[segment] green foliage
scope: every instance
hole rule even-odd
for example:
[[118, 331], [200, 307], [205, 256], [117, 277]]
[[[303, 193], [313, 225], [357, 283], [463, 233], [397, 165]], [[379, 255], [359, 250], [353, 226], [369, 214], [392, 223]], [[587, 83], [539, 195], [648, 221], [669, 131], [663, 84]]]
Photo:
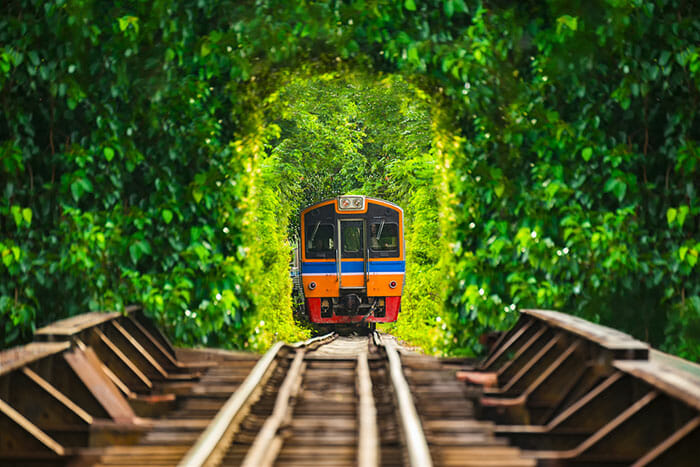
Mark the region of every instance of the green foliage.
[[459, 309], [455, 326], [459, 346], [480, 350], [473, 336], [487, 329], [508, 327], [518, 306], [556, 308], [619, 328], [667, 349], [697, 359], [700, 355], [700, 345], [696, 339], [697, 315], [694, 306], [700, 290], [693, 278], [698, 231], [697, 176], [695, 165], [699, 123], [697, 111], [698, 89], [697, 71], [688, 67], [700, 36], [697, 10], [671, 2], [639, 2], [614, 4], [549, 2], [533, 12], [519, 5], [477, 16], [470, 30], [478, 30], [478, 42], [490, 45], [464, 57], [461, 67], [470, 71], [461, 77], [466, 83], [459, 118], [466, 140], [453, 187], [459, 200], [457, 285], [451, 301]]
[[[448, 335], [454, 352], [479, 352], [478, 333], [510, 326], [519, 307], [554, 307], [625, 330], [664, 348], [696, 359], [700, 357], [697, 268], [700, 208], [697, 202], [700, 77], [700, 16], [696, 4], [677, 0], [504, 2], [447, 0], [318, 2], [206, 2], [158, 0], [154, 3], [113, 2], [107, 7], [88, 0], [11, 0], [0, 15], [0, 188], [4, 194], [0, 203], [0, 310], [5, 346], [27, 337], [35, 325], [91, 307], [120, 307], [126, 300], [142, 300], [181, 342], [196, 343], [217, 336], [217, 342], [240, 347], [258, 320], [245, 291], [245, 248], [252, 240], [243, 238], [243, 199], [267, 212], [276, 209], [275, 199], [299, 203], [353, 189], [403, 200], [422, 206], [432, 201], [424, 186], [437, 186], [441, 249], [448, 244], [456, 264], [449, 289]], [[340, 93], [334, 102], [348, 104], [341, 113], [322, 106], [328, 121], [313, 120], [310, 105], [332, 105], [311, 100], [319, 82], [287, 88], [289, 75], [324, 75], [335, 68], [341, 72], [356, 68], [385, 77], [402, 73], [445, 114], [413, 155], [402, 154], [415, 129], [401, 135], [379, 127], [381, 113], [363, 113], [351, 87]], [[265, 115], [263, 126], [250, 119], [274, 106], [268, 99], [283, 88], [306, 98], [285, 117]], [[250, 166], [250, 154], [229, 143], [266, 132], [275, 123], [282, 139], [268, 136], [266, 154]], [[281, 193], [252, 201], [246, 189], [251, 181], [260, 189], [267, 176], [290, 181]], [[321, 168], [347, 169], [340, 180], [324, 178], [297, 185], [296, 168], [313, 178], [313, 156]], [[407, 207], [407, 216], [427, 225], [436, 221]], [[314, 136], [312, 147], [291, 140], [291, 134]], [[425, 173], [432, 157], [436, 167], [425, 184], [416, 173]], [[393, 143], [396, 152], [362, 151]], [[255, 176], [244, 169], [259, 170], [268, 159], [272, 168]], [[373, 115], [363, 127], [352, 115]], [[418, 172], [402, 172], [399, 164], [417, 167]], [[419, 255], [426, 250], [417, 243], [409, 249]], [[378, 144], [370, 139], [392, 136]]]
[[220, 55], [216, 62], [204, 56], [197, 47], [205, 35], [226, 24], [217, 9], [166, 1], [146, 5], [112, 1], [107, 7], [97, 1], [9, 1], [0, 15], [0, 186], [3, 194], [0, 203], [0, 345], [11, 345], [29, 337], [35, 327], [53, 320], [91, 309], [122, 308], [127, 302], [141, 302], [178, 343], [242, 346], [247, 334], [243, 317], [250, 300], [243, 289], [241, 201], [246, 195], [245, 161], [229, 145], [240, 95], [228, 82], [232, 61]]
[[266, 127], [261, 127], [260, 134], [251, 133], [247, 139], [238, 143], [238, 147], [247, 154], [250, 162], [250, 190], [243, 206], [245, 210], [243, 233], [247, 240], [245, 250], [245, 278], [249, 289], [256, 292], [252, 295], [256, 321], [245, 346], [255, 350], [265, 350], [278, 340], [293, 342], [305, 339], [310, 336], [310, 331], [299, 326], [294, 321], [292, 311], [292, 285], [289, 273], [291, 246], [287, 235], [291, 204], [285, 199], [280, 197], [280, 187], [284, 187], [287, 181], [281, 177], [281, 172], [277, 170], [276, 161], [263, 151], [268, 140], [278, 135], [278, 128], [273, 125]]
[[302, 70], [294, 74], [285, 74], [279, 80], [286, 84], [266, 99], [267, 131], [271, 137], [267, 141], [267, 155], [254, 159], [260, 175], [251, 190], [251, 197], [257, 200], [254, 222], [258, 241], [250, 246], [256, 257], [269, 259], [264, 264], [251, 267], [251, 277], [265, 287], [257, 287], [259, 310], [271, 310], [268, 314], [281, 322], [291, 318], [288, 288], [289, 280], [282, 274], [287, 272], [283, 252], [289, 249], [284, 234], [289, 223], [292, 237], [297, 235], [299, 212], [309, 204], [350, 192], [386, 198], [404, 207], [406, 213], [407, 279], [400, 323], [386, 327], [399, 336], [434, 353], [444, 347], [445, 326], [439, 325], [444, 315], [444, 292], [448, 286], [445, 264], [438, 262], [448, 248], [435, 248], [447, 238], [440, 234], [439, 216], [440, 190], [436, 190], [438, 156], [430, 150], [431, 134], [430, 107], [423, 91], [395, 75], [372, 77], [351, 70], [313, 75]]

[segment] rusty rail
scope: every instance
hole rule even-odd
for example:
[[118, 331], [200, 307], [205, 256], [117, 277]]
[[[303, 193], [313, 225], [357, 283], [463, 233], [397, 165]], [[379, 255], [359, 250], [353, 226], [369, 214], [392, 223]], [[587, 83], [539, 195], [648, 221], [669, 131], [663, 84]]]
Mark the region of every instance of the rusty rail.
[[305, 349], [299, 349], [295, 355], [293, 362], [281, 387], [276, 400], [272, 415], [266, 421], [256, 438], [242, 464], [243, 467], [267, 467], [272, 465], [278, 454], [282, 444], [282, 440], [277, 435], [278, 430], [286, 418], [291, 417], [290, 398], [294, 397], [301, 387], [301, 377], [304, 365]]
[[380, 343], [384, 347], [389, 364], [391, 379], [396, 398], [399, 411], [399, 417], [405, 444], [411, 466], [420, 467], [432, 467], [432, 460], [425, 435], [412, 398], [411, 393], [403, 373], [401, 359], [392, 341], [384, 342], [379, 339]]

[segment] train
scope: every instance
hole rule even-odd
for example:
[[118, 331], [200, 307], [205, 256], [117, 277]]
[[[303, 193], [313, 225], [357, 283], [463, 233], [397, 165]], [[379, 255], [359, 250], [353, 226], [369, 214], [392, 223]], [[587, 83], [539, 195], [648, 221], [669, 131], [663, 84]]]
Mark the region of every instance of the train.
[[303, 209], [300, 215], [300, 239], [297, 252], [299, 266], [296, 285], [306, 316], [311, 323], [322, 324], [343, 324], [364, 323], [372, 329], [380, 322], [393, 322], [397, 320], [401, 307], [401, 297], [405, 281], [405, 251], [403, 217], [403, 210], [394, 203], [380, 199], [357, 195], [343, 195], [314, 204]]

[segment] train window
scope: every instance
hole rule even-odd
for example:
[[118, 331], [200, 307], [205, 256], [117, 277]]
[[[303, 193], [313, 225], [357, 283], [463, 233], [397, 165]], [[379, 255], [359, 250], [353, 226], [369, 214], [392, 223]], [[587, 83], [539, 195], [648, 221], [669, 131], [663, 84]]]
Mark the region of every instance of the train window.
[[335, 238], [333, 225], [317, 223], [307, 226], [305, 234], [306, 246], [306, 256], [309, 258], [331, 258], [335, 257]]
[[370, 247], [372, 251], [379, 252], [397, 252], [398, 248], [398, 226], [397, 224], [381, 221], [370, 225]]
[[342, 221], [342, 228], [341, 236], [342, 242], [342, 253], [344, 257], [363, 257], [363, 252], [362, 248], [363, 244], [363, 225], [362, 221]]

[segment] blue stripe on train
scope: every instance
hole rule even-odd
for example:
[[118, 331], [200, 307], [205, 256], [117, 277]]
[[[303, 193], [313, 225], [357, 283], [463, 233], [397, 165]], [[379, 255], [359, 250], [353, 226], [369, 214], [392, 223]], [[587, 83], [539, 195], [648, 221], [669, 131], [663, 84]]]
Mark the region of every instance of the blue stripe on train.
[[[381, 272], [394, 273], [405, 273], [405, 261], [369, 261], [369, 273]], [[317, 263], [305, 262], [302, 263], [302, 273], [307, 274], [333, 274], [337, 273], [336, 261]], [[358, 261], [346, 261], [342, 263], [342, 273], [352, 273], [363, 272], [363, 263]]]

